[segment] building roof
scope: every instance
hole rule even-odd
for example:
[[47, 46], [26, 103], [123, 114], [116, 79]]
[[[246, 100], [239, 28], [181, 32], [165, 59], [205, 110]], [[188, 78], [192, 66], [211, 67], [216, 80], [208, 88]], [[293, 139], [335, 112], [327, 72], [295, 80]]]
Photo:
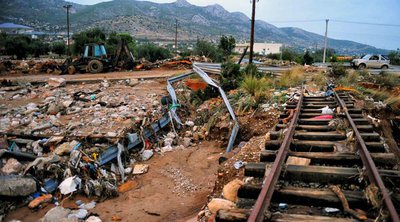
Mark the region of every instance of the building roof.
[[34, 29], [31, 27], [18, 24], [10, 23], [4, 23], [0, 24], [0, 29]]

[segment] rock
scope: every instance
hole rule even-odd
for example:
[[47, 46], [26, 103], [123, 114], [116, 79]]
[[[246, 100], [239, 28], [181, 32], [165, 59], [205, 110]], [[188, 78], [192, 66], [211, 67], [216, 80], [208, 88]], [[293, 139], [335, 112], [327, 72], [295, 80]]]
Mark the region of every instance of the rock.
[[190, 146], [191, 142], [191, 138], [186, 137], [184, 138], [183, 139], [183, 145], [186, 149], [187, 148]]
[[194, 134], [190, 131], [186, 131], [185, 133], [185, 137], [192, 137], [193, 135]]
[[70, 214], [69, 213], [68, 218], [72, 218], [83, 219], [87, 216], [88, 212], [86, 209], [81, 209], [77, 210], [72, 210]]
[[49, 86], [56, 87], [61, 87], [66, 85], [66, 80], [63, 78], [50, 78], [47, 82]]
[[239, 180], [240, 179], [236, 179], [232, 181], [231, 181], [227, 184], [224, 186], [223, 190], [223, 194], [224, 198], [231, 201], [235, 203], [238, 201], [237, 192], [238, 194], [238, 189], [243, 185], [244, 185], [243, 181]]
[[73, 146], [68, 142], [66, 142], [62, 144], [57, 147], [54, 151], [54, 153], [61, 156], [62, 155], [66, 155], [70, 154], [71, 150], [72, 152]]
[[158, 107], [160, 104], [160, 102], [156, 100], [154, 100], [152, 104], [154, 108], [155, 107]]
[[13, 174], [18, 174], [22, 169], [23, 165], [16, 160], [17, 159], [11, 158], [10, 159], [9, 158], [4, 166], [3, 165], [2, 172], [8, 175]]
[[92, 122], [91, 122], [93, 126], [99, 126], [103, 123], [102, 122], [99, 118], [94, 119]]
[[36, 192], [36, 183], [34, 179], [25, 177], [17, 176], [0, 176], [0, 195], [9, 196], [26, 196], [35, 192]]
[[58, 222], [62, 220], [67, 218], [71, 211], [71, 210], [63, 208], [64, 207], [57, 206], [48, 211], [42, 219], [41, 221], [44, 222]]
[[139, 84], [139, 80], [137, 79], [132, 79], [134, 78], [130, 79], [129, 83], [129, 87], [130, 85], [131, 87], [135, 86]]
[[174, 139], [172, 138], [167, 138], [165, 139], [164, 140], [164, 146], [172, 146], [174, 141]]
[[99, 217], [95, 216], [91, 216], [84, 221], [86, 222], [102, 222], [102, 221]]
[[195, 133], [198, 129], [198, 126], [193, 126], [193, 130]]
[[60, 107], [58, 107], [55, 103], [51, 103], [51, 105], [50, 103], [47, 110], [47, 114], [50, 115], [56, 115], [59, 111], [60, 113]]
[[117, 133], [113, 132], [107, 132], [106, 136], [109, 137], [117, 137]]
[[145, 164], [136, 164], [133, 169], [133, 170], [132, 174], [134, 175], [143, 174], [147, 172], [149, 168], [149, 165]]
[[213, 198], [208, 204], [207, 206], [211, 213], [213, 214], [217, 213], [218, 210], [222, 209], [227, 210], [232, 209], [236, 207], [235, 203], [234, 203], [231, 201], [219, 198]]
[[193, 127], [194, 126], [194, 122], [192, 121], [186, 121], [185, 124], [186, 126]]
[[143, 161], [145, 161], [149, 159], [153, 156], [154, 153], [153, 150], [144, 150], [141, 156]]
[[73, 102], [73, 100], [67, 100], [63, 102], [62, 105], [66, 108], [68, 108]]
[[168, 145], [161, 148], [161, 153], [170, 152], [174, 149], [173, 148], [171, 145]]
[[13, 127], [16, 127], [21, 123], [17, 120], [13, 120], [11, 123], [12, 128]]

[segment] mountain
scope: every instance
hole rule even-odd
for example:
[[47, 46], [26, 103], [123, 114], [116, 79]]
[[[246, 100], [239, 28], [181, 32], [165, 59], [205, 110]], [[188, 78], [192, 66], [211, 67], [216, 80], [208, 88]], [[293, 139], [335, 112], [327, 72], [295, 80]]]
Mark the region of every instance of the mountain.
[[[201, 38], [216, 40], [222, 35], [233, 35], [239, 40], [247, 40], [250, 32], [250, 18], [239, 12], [229, 12], [217, 4], [203, 7], [190, 4], [185, 0], [178, 0], [172, 3], [165, 3], [161, 4], [152, 2], [131, 0], [114, 0], [93, 5], [81, 5], [72, 3], [71, 17], [71, 31], [76, 32], [95, 27], [99, 27], [109, 32], [113, 31], [129, 33], [138, 39], [159, 40], [173, 40], [175, 33], [175, 18], [178, 22], [180, 40], [194, 40]], [[66, 13], [62, 6], [68, 3], [63, 0], [2, 0], [2, 6], [0, 10], [0, 22], [12, 22], [32, 26], [41, 31], [66, 31]], [[280, 28], [257, 19], [255, 39], [259, 42], [277, 42], [301, 50], [308, 48], [314, 48], [316, 44], [321, 48], [324, 43], [324, 37], [298, 28]], [[387, 51], [367, 45], [345, 40], [329, 39], [328, 44], [330, 48], [336, 49], [340, 54], [388, 53]]]

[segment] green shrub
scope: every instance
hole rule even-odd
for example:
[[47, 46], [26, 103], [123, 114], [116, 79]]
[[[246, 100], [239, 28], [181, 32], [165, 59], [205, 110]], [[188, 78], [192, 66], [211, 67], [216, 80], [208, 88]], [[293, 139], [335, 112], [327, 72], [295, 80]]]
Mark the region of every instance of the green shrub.
[[233, 63], [229, 62], [222, 65], [222, 69], [220, 82], [221, 86], [225, 91], [229, 91], [237, 88], [244, 77], [240, 71], [240, 65]]
[[345, 76], [347, 73], [347, 71], [343, 64], [339, 63], [332, 63], [332, 68], [331, 72], [334, 76], [338, 77], [341, 76]]
[[164, 59], [171, 58], [171, 54], [169, 50], [165, 48], [149, 43], [145, 43], [147, 44], [144, 44], [137, 46], [135, 51], [136, 55], [136, 58], [140, 59], [143, 58], [151, 62], [154, 62], [158, 60], [162, 60]]
[[219, 48], [215, 45], [213, 43], [202, 40], [198, 40], [195, 47], [194, 52], [195, 54], [200, 56], [204, 56], [210, 59], [214, 62], [222, 62], [223, 60], [223, 54]]
[[258, 78], [252, 75], [246, 75], [244, 79], [241, 84], [241, 88], [251, 95], [251, 96], [255, 96], [256, 94], [260, 94], [262, 93], [268, 88], [269, 84], [267, 79], [263, 78]]
[[303, 66], [304, 64], [311, 65], [314, 61], [314, 59], [311, 55], [309, 51], [306, 51], [306, 52], [303, 57], [302, 62]]
[[245, 74], [243, 75], [249, 75], [254, 76], [258, 78], [261, 78], [262, 76], [262, 72], [259, 71], [257, 67], [254, 63], [249, 63], [251, 64], [248, 64], [242, 72]]
[[61, 41], [62, 42], [56, 42], [52, 43], [51, 48], [52, 53], [58, 54], [60, 56], [65, 54], [67, 49], [65, 43]]
[[389, 73], [385, 72], [381, 72], [380, 74], [376, 76], [375, 81], [375, 83], [380, 85], [389, 89], [391, 89], [395, 87], [400, 85], [400, 78], [394, 74]]

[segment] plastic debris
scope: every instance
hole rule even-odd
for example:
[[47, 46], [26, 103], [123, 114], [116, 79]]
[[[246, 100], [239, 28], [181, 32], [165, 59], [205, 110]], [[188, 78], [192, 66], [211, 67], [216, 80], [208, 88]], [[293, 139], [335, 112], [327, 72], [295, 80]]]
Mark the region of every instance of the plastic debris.
[[287, 209], [288, 205], [285, 203], [279, 203], [279, 208], [280, 210], [284, 210]]
[[244, 162], [240, 161], [236, 161], [234, 164], [234, 168], [238, 170], [239, 169], [245, 165]]
[[318, 110], [321, 110], [321, 114], [333, 114], [334, 113], [334, 109], [330, 109], [329, 106], [325, 106], [325, 107]]
[[339, 213], [340, 211], [340, 210], [336, 208], [327, 207], [323, 209], [323, 212], [328, 214]]
[[80, 188], [81, 184], [81, 180], [79, 177], [75, 176], [71, 177], [69, 177], [62, 182], [59, 186], [59, 188], [62, 194], [64, 195], [69, 194], [75, 191], [79, 188]]
[[77, 209], [79, 210], [75, 210], [71, 211], [71, 212], [68, 216], [68, 218], [74, 218], [74, 217], [79, 219], [83, 219], [87, 216], [88, 212], [86, 209]]

